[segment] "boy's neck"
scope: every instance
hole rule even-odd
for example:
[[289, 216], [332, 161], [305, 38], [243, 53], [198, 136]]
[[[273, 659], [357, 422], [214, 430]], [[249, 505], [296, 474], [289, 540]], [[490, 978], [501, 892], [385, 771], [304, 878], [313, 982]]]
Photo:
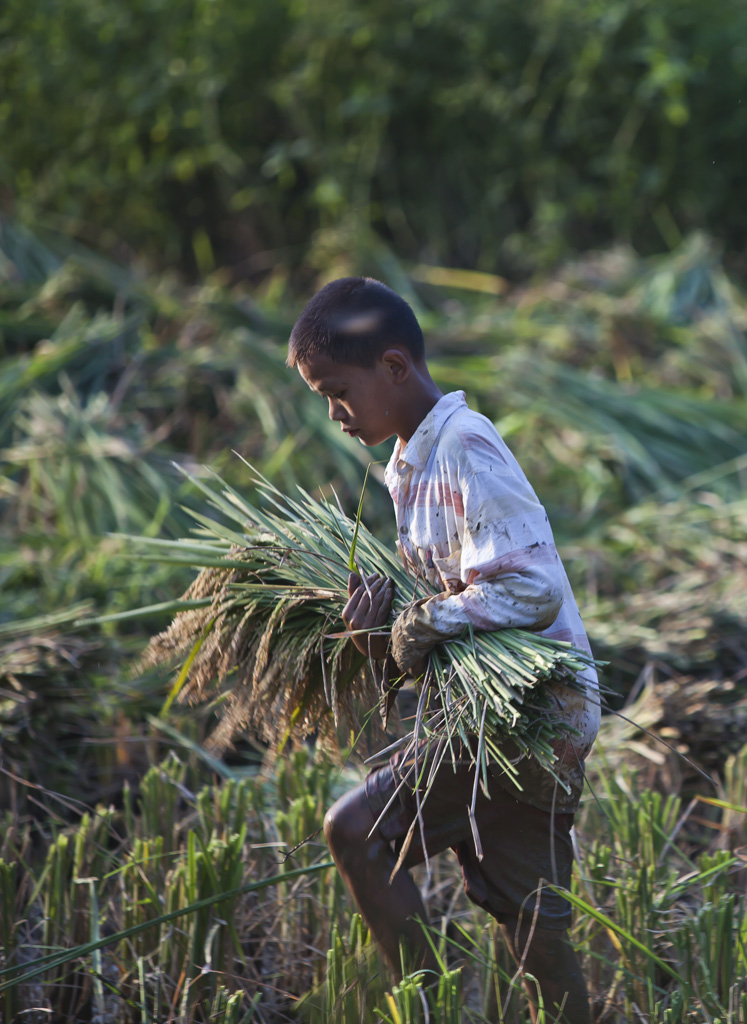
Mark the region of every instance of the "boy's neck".
[[405, 413], [402, 418], [397, 435], [402, 447], [406, 445], [426, 417], [444, 395], [432, 379], [425, 364], [413, 364], [408, 381]]

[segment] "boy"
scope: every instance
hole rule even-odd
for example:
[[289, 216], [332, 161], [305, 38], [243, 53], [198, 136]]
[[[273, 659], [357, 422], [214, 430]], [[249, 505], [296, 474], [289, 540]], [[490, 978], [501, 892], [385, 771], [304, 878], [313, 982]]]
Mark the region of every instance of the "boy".
[[[306, 305], [290, 337], [288, 364], [297, 367], [309, 387], [328, 401], [330, 418], [367, 447], [397, 437], [385, 476], [395, 507], [401, 556], [413, 574], [426, 576], [441, 592], [408, 606], [385, 633], [392, 597], [392, 581], [373, 575], [365, 583], [352, 574], [343, 618], [359, 650], [381, 663], [385, 678], [421, 675], [428, 650], [471, 627], [481, 630], [521, 627], [568, 640], [588, 650], [588, 642], [543, 509], [523, 473], [490, 421], [468, 409], [462, 392], [443, 395], [427, 371], [422, 332], [409, 305], [383, 284], [367, 278], [342, 278], [327, 285]], [[556, 687], [551, 691], [558, 712], [574, 731], [556, 749], [561, 786], [528, 758], [518, 761], [520, 789], [495, 767], [490, 778], [489, 798], [480, 792], [475, 813], [485, 855], [476, 857], [467, 811], [473, 791], [474, 765], [468, 750], [442, 767], [422, 811], [428, 856], [452, 847], [460, 860], [467, 895], [496, 918], [523, 973], [535, 977], [551, 1019], [589, 1024], [586, 985], [567, 935], [570, 913], [567, 901], [541, 883], [542, 878], [569, 888], [572, 858], [570, 831], [583, 783], [583, 762], [599, 727], [599, 704], [594, 671], [585, 675], [586, 691]], [[334, 859], [395, 975], [399, 975], [403, 947], [416, 967], [436, 970], [436, 963], [422, 930], [427, 917], [419, 891], [406, 869], [424, 859], [417, 828], [401, 869], [389, 880], [417, 807], [407, 767], [397, 755], [334, 805], [325, 817], [325, 834]]]

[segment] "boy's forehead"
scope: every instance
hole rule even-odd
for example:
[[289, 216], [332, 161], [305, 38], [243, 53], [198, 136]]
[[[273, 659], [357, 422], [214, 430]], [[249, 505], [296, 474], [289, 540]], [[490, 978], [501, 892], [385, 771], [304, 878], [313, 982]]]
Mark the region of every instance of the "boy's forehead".
[[333, 361], [328, 355], [317, 354], [309, 357], [306, 361], [298, 363], [299, 372], [308, 385], [313, 389], [319, 391], [327, 391], [333, 386], [340, 383], [350, 368], [346, 364]]

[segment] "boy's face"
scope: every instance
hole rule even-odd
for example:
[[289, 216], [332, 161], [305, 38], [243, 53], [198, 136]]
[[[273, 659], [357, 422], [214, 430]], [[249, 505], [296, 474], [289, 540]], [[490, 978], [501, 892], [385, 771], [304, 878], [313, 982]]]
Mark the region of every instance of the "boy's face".
[[386, 361], [381, 359], [371, 368], [336, 362], [325, 355], [317, 355], [298, 365], [299, 372], [310, 388], [328, 401], [330, 419], [339, 422], [343, 431], [366, 446], [376, 446], [398, 432], [396, 400], [399, 396], [393, 386], [392, 369]]

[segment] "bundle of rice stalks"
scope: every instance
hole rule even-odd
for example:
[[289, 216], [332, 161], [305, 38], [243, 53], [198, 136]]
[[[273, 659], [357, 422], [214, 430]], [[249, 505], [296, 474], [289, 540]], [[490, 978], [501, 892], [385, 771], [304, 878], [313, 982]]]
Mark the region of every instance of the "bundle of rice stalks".
[[[142, 540], [153, 552], [145, 556], [202, 567], [198, 576], [174, 608], [177, 612], [169, 629], [152, 639], [143, 658], [148, 665], [184, 660], [169, 697], [198, 703], [215, 696], [217, 683], [222, 691], [221, 722], [212, 737], [212, 746], [224, 747], [239, 730], [249, 729], [276, 750], [287, 741], [316, 733], [328, 746], [336, 747], [338, 724], [358, 731], [363, 719], [359, 705], [371, 718], [379, 699], [373, 668], [339, 629], [350, 569], [356, 567], [364, 576], [374, 571], [390, 577], [395, 585], [393, 617], [411, 601], [431, 593], [426, 583], [409, 575], [394, 555], [359, 522], [346, 516], [336, 504], [316, 501], [299, 488], [299, 500], [287, 498], [262, 477], [254, 476], [264, 507], [252, 504], [217, 478], [220, 492], [195, 479], [216, 509], [240, 530], [197, 514], [202, 528], [194, 538], [182, 541]], [[566, 644], [516, 629], [464, 635], [436, 648], [430, 656], [414, 730], [398, 743], [412, 743], [425, 732], [446, 752], [454, 742], [478, 737], [476, 757], [483, 771], [493, 758], [509, 773], [514, 769], [501, 747], [508, 738], [518, 752], [532, 754], [551, 772], [554, 760], [553, 743], [562, 727], [540, 711], [545, 707], [543, 684], [551, 681], [571, 685], [590, 658]]]

